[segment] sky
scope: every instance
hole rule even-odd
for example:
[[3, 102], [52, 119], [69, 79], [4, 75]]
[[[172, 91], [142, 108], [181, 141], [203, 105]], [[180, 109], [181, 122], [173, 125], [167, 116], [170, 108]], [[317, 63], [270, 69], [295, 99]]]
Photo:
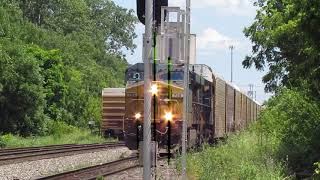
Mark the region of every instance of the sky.
[[[243, 29], [248, 26], [253, 22], [256, 12], [256, 7], [253, 6], [253, 0], [191, 0], [191, 33], [197, 35], [197, 64], [205, 64], [211, 67], [214, 72], [227, 81], [231, 81], [231, 74], [230, 45], [234, 45], [233, 82], [245, 92], [249, 91], [249, 84], [254, 84], [254, 91], [256, 91], [257, 100], [261, 103], [269, 98], [272, 95], [264, 93], [264, 85], [262, 82], [262, 77], [266, 72], [257, 71], [253, 67], [250, 69], [244, 69], [242, 66], [242, 62], [246, 55], [250, 55], [252, 45], [249, 39], [244, 36]], [[127, 59], [129, 63], [133, 64], [138, 62], [142, 62], [142, 34], [144, 31], [144, 27], [140, 22], [136, 27], [136, 32], [138, 36], [134, 41], [137, 46], [137, 48], [133, 54], [127, 51]], [[136, 0], [114, 0], [115, 3], [125, 8], [136, 10]], [[169, 0], [169, 6], [176, 6], [185, 9], [185, 0]]]

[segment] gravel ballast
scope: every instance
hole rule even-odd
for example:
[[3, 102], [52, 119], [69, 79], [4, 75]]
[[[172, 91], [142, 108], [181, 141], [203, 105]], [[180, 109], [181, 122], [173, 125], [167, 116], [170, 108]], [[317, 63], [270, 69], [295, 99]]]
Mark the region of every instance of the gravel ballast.
[[115, 148], [113, 149], [108, 149], [101, 151], [70, 156], [48, 159], [33, 161], [14, 164], [0, 166], [0, 180], [9, 179], [34, 179], [68, 171], [69, 171], [86, 167], [105, 163], [113, 161], [130, 155], [131, 151], [126, 148]]
[[[181, 174], [177, 171], [175, 163], [176, 162], [172, 162], [169, 166], [167, 162], [168, 161], [162, 160], [157, 163], [157, 172], [155, 173], [154, 171], [152, 174], [152, 179], [167, 180], [178, 180], [182, 179]], [[105, 179], [112, 180], [120, 180], [118, 179], [125, 180], [143, 180], [143, 168], [141, 167], [133, 169], [123, 172], [110, 176], [109, 176]], [[154, 174], [156, 174], [156, 176], [155, 178]]]

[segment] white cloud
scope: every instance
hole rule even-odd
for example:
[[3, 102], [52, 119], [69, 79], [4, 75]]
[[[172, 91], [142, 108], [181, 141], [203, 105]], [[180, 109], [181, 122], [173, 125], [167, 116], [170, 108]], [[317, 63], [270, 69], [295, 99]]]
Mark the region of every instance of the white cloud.
[[230, 45], [234, 45], [237, 47], [241, 46], [239, 42], [238, 41], [220, 33], [216, 30], [212, 28], [206, 28], [197, 38], [197, 48], [199, 53], [211, 54], [223, 51], [227, 51]]
[[[253, 0], [191, 0], [191, 4], [192, 8], [202, 9], [205, 8], [210, 8], [213, 12], [214, 13], [221, 15], [236, 15], [247, 16], [251, 15], [255, 13], [255, 8], [253, 5]], [[174, 6], [178, 6], [184, 8], [185, 6], [185, 1], [187, 0], [176, 0], [174, 1], [169, 3], [169, 5]]]

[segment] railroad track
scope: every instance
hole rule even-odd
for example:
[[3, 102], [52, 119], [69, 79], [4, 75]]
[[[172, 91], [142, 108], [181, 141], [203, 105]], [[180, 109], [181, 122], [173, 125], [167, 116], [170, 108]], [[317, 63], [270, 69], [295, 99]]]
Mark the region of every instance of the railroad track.
[[43, 159], [54, 158], [58, 157], [67, 156], [92, 152], [100, 151], [104, 149], [115, 148], [120, 147], [124, 147], [124, 142], [119, 142], [121, 143], [115, 143], [93, 144], [89, 144], [77, 145], [73, 144], [59, 145], [48, 146], [38, 147], [18, 148], [10, 149], [1, 149], [0, 152], [0, 166], [10, 164], [28, 161], [31, 161]]
[[131, 157], [125, 158], [111, 162], [99, 165], [89, 167], [77, 170], [67, 172], [55, 175], [42, 178], [38, 179], [41, 180], [58, 180], [62, 179], [75, 180], [82, 179], [89, 180], [93, 180], [97, 178], [98, 177], [105, 177], [125, 171], [139, 167], [139, 163], [138, 158], [137, 156], [133, 156]]
[[[136, 155], [130, 157], [121, 159], [103, 164], [84, 168], [76, 170], [50, 176], [37, 179], [40, 180], [58, 180], [62, 179], [75, 180], [83, 179], [81, 180], [94, 180], [98, 178], [96, 177], [106, 177], [120, 173], [128, 170], [133, 169], [140, 167], [139, 162], [138, 156]], [[164, 160], [168, 157], [161, 157], [157, 160]]]

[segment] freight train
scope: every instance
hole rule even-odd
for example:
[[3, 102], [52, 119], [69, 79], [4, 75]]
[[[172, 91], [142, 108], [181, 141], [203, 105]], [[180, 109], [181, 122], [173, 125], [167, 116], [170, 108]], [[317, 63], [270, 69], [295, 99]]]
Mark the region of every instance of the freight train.
[[[138, 63], [131, 66], [126, 70], [125, 79], [126, 87], [123, 89], [105, 89], [103, 93], [103, 130], [105, 134], [123, 137], [128, 148], [133, 150], [138, 149], [141, 141], [143, 141], [144, 101], [144, 91], [149, 91], [153, 96], [152, 100], [151, 123], [152, 140], [156, 142], [160, 148], [179, 148], [181, 143], [182, 126], [184, 107], [183, 102], [186, 97], [189, 103], [187, 117], [187, 141], [188, 147], [192, 147], [203, 144], [203, 142], [212, 143], [218, 139], [225, 137], [229, 134], [243, 129], [256, 120], [261, 109], [260, 104], [247, 96], [238, 88], [234, 85], [227, 82], [213, 72], [211, 68], [203, 64], [196, 64], [196, 35], [191, 35], [188, 29], [190, 13], [177, 7], [167, 7], [167, 0], [161, 0], [162, 6], [156, 4], [155, 10], [156, 14], [154, 21], [153, 36], [153, 47], [152, 52], [153, 56], [150, 60], [153, 77], [152, 86], [148, 89], [144, 89], [144, 63]], [[185, 79], [184, 74], [187, 57], [189, 62], [188, 69], [189, 80], [187, 87], [184, 86]], [[141, 22], [144, 23], [144, 13], [143, 8], [138, 11], [138, 15]], [[188, 96], [184, 97], [184, 89], [188, 88]], [[144, 47], [147, 42], [145, 40]]]
[[[194, 64], [190, 65], [189, 100], [188, 128], [187, 135], [189, 147], [199, 145], [205, 141], [210, 143], [217, 139], [225, 137], [229, 134], [245, 128], [250, 123], [256, 120], [261, 109], [261, 104], [245, 95], [239, 88], [232, 84], [225, 81], [214, 73], [211, 68], [205, 65]], [[128, 68], [126, 72], [126, 88], [111, 88], [103, 90], [103, 112], [102, 129], [105, 135], [122, 138], [124, 136], [126, 144], [130, 149], [137, 149], [139, 145], [139, 141], [143, 141], [143, 121], [144, 107], [143, 102], [144, 98], [143, 65], [141, 62]], [[154, 88], [157, 92], [156, 105], [152, 112], [152, 117], [157, 117], [152, 119], [152, 127], [156, 127], [156, 133], [152, 135], [158, 142], [160, 147], [167, 146], [168, 134], [168, 123], [171, 122], [171, 146], [175, 147], [180, 144], [182, 124], [183, 102], [183, 71], [184, 67], [181, 65], [174, 65], [172, 71], [168, 72], [166, 68], [167, 64], [157, 64], [157, 81], [152, 82]], [[172, 83], [168, 84], [168, 74], [170, 74]], [[171, 100], [168, 99], [169, 89], [172, 95]]]
[[[256, 120], [261, 109], [260, 105], [240, 91], [235, 85], [228, 83], [214, 73], [211, 68], [206, 65], [196, 64], [190, 65], [189, 78], [190, 76], [189, 87], [189, 106], [187, 124], [187, 141], [189, 147], [200, 145], [204, 142], [212, 143], [217, 139], [225, 137], [229, 134], [240, 130], [248, 126], [249, 123]], [[167, 147], [168, 143], [168, 127], [170, 122], [171, 130], [170, 138], [171, 140], [170, 145], [172, 148], [177, 147], [181, 144], [181, 139], [183, 108], [183, 94], [184, 90], [183, 83], [183, 65], [173, 65], [172, 72], [166, 69], [167, 64], [157, 64], [157, 81], [152, 81], [152, 91], [156, 90], [156, 98], [153, 98], [152, 105], [156, 101], [155, 107], [152, 110], [152, 133], [156, 127], [155, 133], [153, 133], [153, 140], [157, 141], [159, 147]], [[144, 105], [143, 107], [144, 95], [143, 66], [142, 62], [129, 67], [126, 73], [125, 107], [124, 122], [124, 136], [126, 145], [131, 149], [138, 149], [139, 145], [139, 141], [143, 141], [143, 123]], [[168, 98], [168, 94], [171, 94], [172, 98]], [[168, 77], [171, 77], [171, 83], [169, 82]]]

